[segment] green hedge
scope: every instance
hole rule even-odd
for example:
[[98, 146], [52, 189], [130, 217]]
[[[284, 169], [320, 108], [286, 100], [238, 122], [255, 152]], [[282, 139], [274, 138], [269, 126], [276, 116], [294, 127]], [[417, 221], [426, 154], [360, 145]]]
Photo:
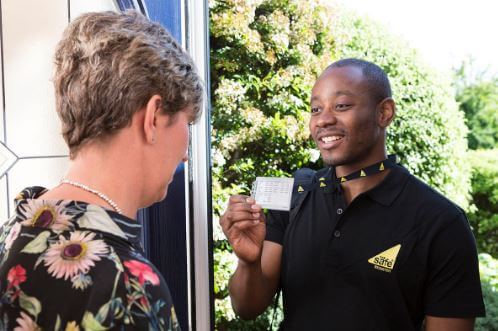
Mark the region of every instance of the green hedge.
[[476, 331], [498, 331], [498, 260], [494, 259], [488, 254], [480, 254], [479, 257], [480, 268], [482, 287], [485, 305], [486, 307], [486, 317], [476, 319]]
[[220, 182], [223, 188], [235, 183], [246, 188], [256, 175], [282, 176], [311, 161], [312, 156], [311, 143], [308, 139], [308, 101], [312, 85], [317, 74], [331, 60], [330, 47], [333, 43], [328, 28], [330, 24], [315, 1], [218, 1], [210, 1], [211, 19], [211, 74], [213, 137], [212, 144], [214, 156], [215, 180]]
[[470, 130], [468, 138], [468, 144], [470, 149], [489, 149], [498, 148], [498, 76], [488, 78], [486, 71], [476, 73], [472, 60], [468, 60], [463, 62], [461, 66], [455, 70], [454, 80], [454, 84], [456, 92], [456, 99], [459, 104], [460, 109], [464, 112], [467, 124]]
[[479, 251], [488, 253], [495, 257], [498, 257], [498, 148], [491, 150], [485, 150], [469, 151], [468, 156], [469, 163], [472, 167], [472, 201], [473, 206], [472, 210], [469, 214], [469, 221], [473, 229], [476, 239]]

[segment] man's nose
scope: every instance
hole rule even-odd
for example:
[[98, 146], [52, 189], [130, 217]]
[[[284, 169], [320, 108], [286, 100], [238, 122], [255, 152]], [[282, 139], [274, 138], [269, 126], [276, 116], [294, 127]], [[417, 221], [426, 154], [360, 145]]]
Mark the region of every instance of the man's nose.
[[325, 108], [318, 116], [317, 125], [320, 127], [324, 127], [330, 125], [336, 124], [337, 123], [337, 119], [333, 111], [328, 108]]

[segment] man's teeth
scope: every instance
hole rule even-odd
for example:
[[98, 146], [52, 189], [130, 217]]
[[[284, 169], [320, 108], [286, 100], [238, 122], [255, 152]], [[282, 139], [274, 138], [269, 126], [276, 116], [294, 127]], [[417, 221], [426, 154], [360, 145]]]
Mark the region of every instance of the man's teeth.
[[326, 143], [333, 142], [331, 141], [336, 141], [342, 139], [342, 136], [329, 136], [327, 137], [322, 137], [321, 140]]

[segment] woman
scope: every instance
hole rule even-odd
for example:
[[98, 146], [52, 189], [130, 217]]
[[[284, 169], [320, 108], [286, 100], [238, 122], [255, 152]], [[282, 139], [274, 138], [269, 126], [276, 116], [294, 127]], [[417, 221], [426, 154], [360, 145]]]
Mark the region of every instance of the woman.
[[71, 161], [69, 170], [58, 186], [50, 190], [39, 187], [26, 188], [16, 199], [16, 214], [0, 231], [0, 330], [80, 330], [128, 329], [137, 330], [179, 330], [168, 288], [157, 270], [143, 255], [140, 243], [140, 225], [135, 219], [137, 210], [163, 199], [178, 163], [185, 160], [188, 143], [188, 126], [199, 114], [202, 101], [202, 86], [191, 59], [162, 27], [133, 11], [121, 14], [112, 12], [83, 14], [69, 25], [57, 47], [55, 58], [55, 76], [56, 108], [62, 123], [62, 134], [69, 148]]

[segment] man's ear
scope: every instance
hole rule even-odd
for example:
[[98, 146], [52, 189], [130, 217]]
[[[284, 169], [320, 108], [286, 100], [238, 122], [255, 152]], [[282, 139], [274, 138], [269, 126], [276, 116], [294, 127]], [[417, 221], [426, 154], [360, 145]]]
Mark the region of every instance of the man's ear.
[[388, 97], [383, 100], [379, 103], [377, 108], [378, 110], [378, 117], [377, 119], [378, 125], [384, 128], [388, 127], [394, 118], [396, 109], [394, 100], [392, 98]]
[[156, 140], [157, 118], [162, 108], [162, 101], [160, 95], [153, 95], [149, 100], [145, 106], [144, 123], [144, 131], [146, 142], [150, 144], [154, 144]]

